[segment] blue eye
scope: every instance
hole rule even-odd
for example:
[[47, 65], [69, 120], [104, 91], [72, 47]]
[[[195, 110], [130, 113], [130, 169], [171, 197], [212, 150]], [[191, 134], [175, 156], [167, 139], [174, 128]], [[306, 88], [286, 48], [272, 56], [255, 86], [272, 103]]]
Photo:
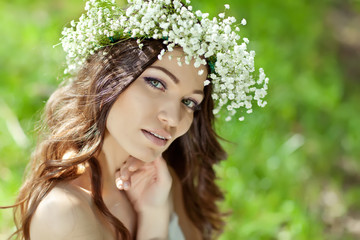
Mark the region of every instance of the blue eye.
[[187, 107], [194, 111], [195, 111], [199, 110], [200, 106], [195, 100], [189, 99], [186, 99], [182, 100], [182, 103]]
[[147, 84], [148, 84], [152, 87], [163, 91], [166, 90], [166, 85], [161, 81], [155, 78], [149, 77], [144, 77], [145, 80]]

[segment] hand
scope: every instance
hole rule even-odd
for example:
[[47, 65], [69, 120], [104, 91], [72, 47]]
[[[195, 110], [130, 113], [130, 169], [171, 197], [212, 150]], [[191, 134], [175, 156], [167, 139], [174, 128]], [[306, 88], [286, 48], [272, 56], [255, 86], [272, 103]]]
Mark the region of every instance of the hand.
[[119, 190], [125, 190], [129, 199], [138, 213], [146, 211], [150, 209], [157, 209], [170, 206], [169, 195], [172, 183], [172, 178], [167, 167], [165, 160], [161, 157], [158, 158], [152, 162], [148, 163], [142, 161], [133, 157], [130, 157], [121, 168], [120, 170], [115, 173], [115, 178], [116, 184]]

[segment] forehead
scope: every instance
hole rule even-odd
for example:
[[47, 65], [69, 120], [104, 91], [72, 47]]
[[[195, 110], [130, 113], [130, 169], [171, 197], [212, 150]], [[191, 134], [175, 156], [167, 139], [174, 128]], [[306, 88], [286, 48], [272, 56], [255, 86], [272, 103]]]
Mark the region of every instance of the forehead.
[[[194, 85], [198, 88], [203, 88], [203, 84], [207, 77], [207, 67], [203, 65], [197, 68], [194, 67], [194, 60], [191, 60], [190, 64], [185, 64], [185, 54], [181, 48], [176, 48], [171, 52], [166, 52], [161, 60], [157, 60], [152, 66], [158, 66], [164, 68], [171, 73], [178, 79], [180, 83], [184, 83]], [[203, 74], [199, 76], [198, 72], [202, 69]], [[177, 63], [179, 58], [181, 62], [181, 66]], [[171, 59], [168, 57], [171, 56]]]

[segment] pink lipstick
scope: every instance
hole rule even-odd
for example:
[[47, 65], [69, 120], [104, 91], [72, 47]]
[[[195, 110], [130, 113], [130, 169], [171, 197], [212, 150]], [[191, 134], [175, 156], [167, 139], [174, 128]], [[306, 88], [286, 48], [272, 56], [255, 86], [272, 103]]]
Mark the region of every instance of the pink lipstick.
[[140, 131], [142, 131], [146, 138], [147, 138], [156, 145], [161, 146], [165, 146], [167, 142], [171, 137], [167, 136], [164, 136], [158, 133], [152, 131], [148, 131], [143, 129]]

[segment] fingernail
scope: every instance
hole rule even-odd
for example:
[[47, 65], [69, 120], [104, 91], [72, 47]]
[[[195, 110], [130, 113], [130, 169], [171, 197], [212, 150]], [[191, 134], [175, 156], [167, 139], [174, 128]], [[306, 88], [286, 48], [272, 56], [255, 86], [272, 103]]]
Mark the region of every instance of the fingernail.
[[130, 182], [124, 182], [123, 186], [125, 190], [128, 190], [130, 186], [129, 183]]
[[122, 189], [123, 185], [123, 181], [121, 179], [117, 178], [116, 181], [116, 185], [118, 189]]

